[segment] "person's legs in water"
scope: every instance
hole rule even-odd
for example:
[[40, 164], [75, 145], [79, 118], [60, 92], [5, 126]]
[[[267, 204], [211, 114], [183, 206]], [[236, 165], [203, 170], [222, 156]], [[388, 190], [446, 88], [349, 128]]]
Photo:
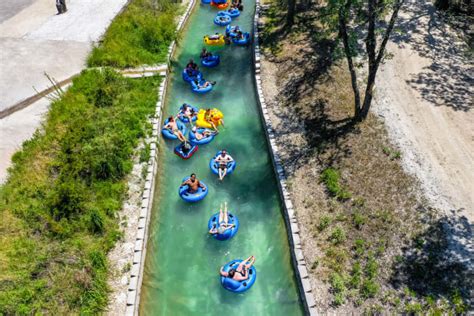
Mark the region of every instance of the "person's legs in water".
[[224, 221], [226, 227], [228, 224], [228, 217], [227, 202], [225, 202], [224, 205], [225, 205], [224, 208]]
[[219, 216], [218, 223], [221, 224], [224, 220], [224, 215], [223, 211], [222, 204], [220, 205]]
[[185, 143], [185, 145], [187, 141], [186, 139], [182, 133], [182, 132], [178, 130], [175, 134], [181, 142]]

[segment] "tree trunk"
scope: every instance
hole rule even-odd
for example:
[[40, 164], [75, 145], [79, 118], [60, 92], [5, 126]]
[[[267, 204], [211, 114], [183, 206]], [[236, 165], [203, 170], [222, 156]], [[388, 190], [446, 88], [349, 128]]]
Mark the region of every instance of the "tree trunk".
[[375, 54], [376, 43], [375, 32], [375, 22], [376, 17], [375, 8], [375, 0], [369, 0], [369, 23], [368, 32], [366, 40], [366, 45], [369, 62], [369, 66], [368, 64], [369, 71], [366, 89], [363, 104], [358, 116], [356, 116], [356, 120], [362, 120], [367, 117], [373, 97], [373, 90], [378, 69], [384, 55], [386, 45], [388, 41], [400, 9], [405, 0], [399, 0], [395, 3], [391, 18], [388, 25], [378, 52]]
[[287, 26], [291, 27], [294, 23], [295, 10], [296, 4], [296, 0], [288, 0], [287, 19], [286, 24], [287, 22]]
[[347, 15], [351, 5], [351, 0], [347, 0], [345, 6], [341, 6], [339, 10], [339, 35], [343, 41], [344, 49], [348, 64], [349, 72], [350, 70], [352, 88], [354, 93], [355, 105], [354, 103], [355, 109], [354, 114], [355, 118], [360, 116], [360, 95], [357, 83], [357, 77], [352, 58], [352, 53], [348, 37], [347, 30]]

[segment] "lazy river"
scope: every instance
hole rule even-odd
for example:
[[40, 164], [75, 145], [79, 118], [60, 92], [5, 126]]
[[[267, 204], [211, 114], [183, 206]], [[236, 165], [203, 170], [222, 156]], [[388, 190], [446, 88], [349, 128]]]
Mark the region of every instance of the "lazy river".
[[[164, 117], [177, 113], [181, 104], [185, 102], [200, 108], [217, 107], [224, 113], [225, 126], [210, 144], [201, 146], [191, 159], [183, 160], [174, 154], [173, 149], [179, 142], [161, 139], [156, 189], [154, 193], [153, 215], [150, 224], [139, 314], [151, 315], [303, 315], [303, 309], [295, 279], [278, 188], [259, 112], [253, 75], [252, 46], [242, 47], [233, 45], [210, 49], [221, 56], [221, 64], [215, 68], [199, 67], [205, 78], [218, 83], [210, 93], [203, 95], [194, 94], [181, 77], [181, 72], [189, 59], [193, 58], [199, 65], [199, 56], [205, 34], [224, 33], [226, 28], [214, 25], [213, 20], [218, 11], [208, 5], [197, 4], [182, 34], [179, 47], [175, 55], [169, 89], [165, 100]], [[256, 257], [257, 280], [247, 292], [240, 294], [229, 292], [220, 285], [219, 268], [233, 259], [244, 259], [251, 255]], [[207, 223], [212, 214], [218, 212], [219, 204], [228, 201], [230, 212], [238, 217], [240, 224], [239, 232], [230, 240], [220, 241], [213, 238], [208, 234]], [[204, 200], [193, 204], [186, 203], [178, 196], [178, 188], [183, 178], [194, 172], [208, 187], [209, 193]], [[209, 162], [218, 150], [225, 148], [237, 162], [236, 170], [221, 182], [209, 169]], [[242, 13], [231, 25], [238, 24], [245, 31], [251, 31], [255, 2], [246, 0]]]

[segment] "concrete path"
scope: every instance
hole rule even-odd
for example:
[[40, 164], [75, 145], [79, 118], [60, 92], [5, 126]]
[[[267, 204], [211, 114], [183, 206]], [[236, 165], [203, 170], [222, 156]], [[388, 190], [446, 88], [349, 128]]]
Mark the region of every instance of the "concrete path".
[[[64, 80], [81, 71], [85, 66], [86, 58], [92, 47], [93, 42], [97, 41], [115, 16], [128, 0], [67, 0], [68, 12], [62, 15], [56, 15], [55, 0], [1, 0], [0, 7], [0, 112], [25, 99], [44, 89], [51, 85], [44, 75], [45, 71], [58, 81]], [[37, 115], [39, 109], [26, 109], [9, 118], [0, 119], [0, 183], [4, 181], [5, 169], [9, 164], [11, 154], [19, 147], [22, 142], [30, 137], [41, 121], [41, 115]], [[13, 128], [22, 129], [27, 121], [29, 134]], [[41, 102], [37, 102], [30, 107], [41, 107], [45, 105]]]

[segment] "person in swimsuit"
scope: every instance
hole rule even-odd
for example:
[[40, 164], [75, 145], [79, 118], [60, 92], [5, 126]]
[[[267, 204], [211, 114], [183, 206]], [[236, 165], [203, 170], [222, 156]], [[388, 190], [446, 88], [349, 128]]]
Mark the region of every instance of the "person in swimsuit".
[[193, 194], [197, 192], [199, 187], [201, 187], [205, 192], [206, 188], [198, 179], [197, 179], [195, 174], [193, 172], [188, 179], [182, 183], [180, 187], [182, 187], [186, 185], [188, 186], [187, 192], [191, 194]]
[[212, 55], [212, 53], [205, 48], [202, 48], [202, 50], [200, 56], [201, 59], [205, 58], [213, 56]]
[[[218, 133], [218, 129], [213, 120], [212, 119], [212, 112], [210, 108], [207, 108], [204, 115], [204, 120], [211, 125], [212, 129], [216, 132], [216, 134]], [[224, 125], [223, 119], [220, 119], [220, 123], [223, 127]]]
[[221, 35], [218, 33], [216, 33], [213, 35], [208, 36], [209, 39], [212, 40], [219, 40]]
[[234, 280], [239, 281], [248, 280], [249, 276], [248, 270], [251, 268], [255, 261], [256, 260], [254, 256], [250, 256], [250, 257], [240, 263], [236, 269], [231, 269], [227, 272], [224, 271], [222, 266], [220, 270], [220, 275], [226, 277], [230, 278]]
[[197, 116], [197, 114], [192, 106], [189, 105], [185, 103], [184, 102], [178, 114], [182, 114], [183, 117], [188, 118], [190, 124], [192, 125], [193, 118]]
[[229, 229], [233, 228], [236, 225], [232, 224], [228, 224], [228, 217], [227, 202], [224, 203], [225, 207], [223, 212], [221, 203], [220, 207], [218, 223], [218, 227], [214, 226], [209, 230], [209, 234], [223, 234]]
[[200, 140], [214, 134], [217, 134], [214, 132], [212, 132], [206, 129], [201, 133], [199, 133], [196, 127], [193, 127], [192, 130], [196, 139], [199, 140]]
[[218, 165], [219, 166], [218, 170], [219, 180], [223, 180], [227, 173], [228, 164], [234, 160], [226, 151], [224, 148], [221, 152], [221, 154], [217, 156], [214, 160]]
[[179, 129], [174, 117], [172, 116], [171, 115], [168, 119], [168, 123], [163, 127], [169, 130], [175, 135], [177, 136], [180, 141], [186, 143], [187, 141], [185, 137]]
[[198, 88], [201, 89], [207, 88], [210, 85], [214, 85], [216, 84], [215, 80], [214, 82], [205, 81], [202, 85], [198, 80], [196, 80], [194, 81]]
[[193, 58], [192, 60], [191, 58], [186, 66], [187, 69], [198, 70], [198, 65], [194, 62]]

